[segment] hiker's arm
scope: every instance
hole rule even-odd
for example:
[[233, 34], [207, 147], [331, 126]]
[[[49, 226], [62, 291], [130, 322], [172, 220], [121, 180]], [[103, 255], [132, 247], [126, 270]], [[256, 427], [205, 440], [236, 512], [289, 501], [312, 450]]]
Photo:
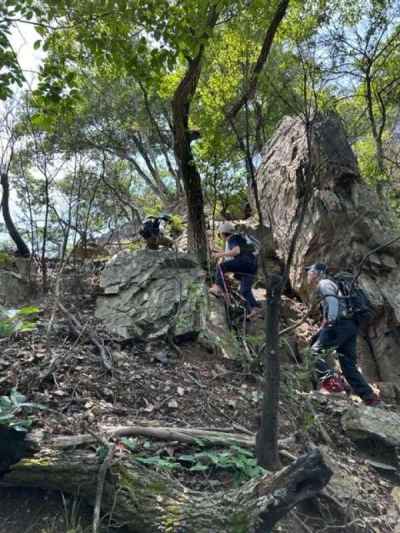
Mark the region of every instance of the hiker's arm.
[[216, 258], [229, 257], [234, 257], [240, 254], [240, 247], [238, 246], [236, 246], [232, 249], [227, 251], [221, 252], [217, 252], [212, 255]]
[[328, 322], [332, 322], [336, 320], [338, 315], [339, 304], [336, 287], [332, 281], [328, 280], [321, 280], [319, 284], [319, 289], [321, 297], [323, 300], [324, 315], [323, 320], [323, 326]]

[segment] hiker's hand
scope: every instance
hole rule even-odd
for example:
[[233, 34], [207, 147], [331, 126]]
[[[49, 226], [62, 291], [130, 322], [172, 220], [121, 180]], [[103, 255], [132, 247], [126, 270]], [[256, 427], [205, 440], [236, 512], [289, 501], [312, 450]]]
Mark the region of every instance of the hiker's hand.
[[224, 256], [224, 253], [223, 252], [213, 251], [212, 254], [213, 257], [216, 258], [220, 258]]

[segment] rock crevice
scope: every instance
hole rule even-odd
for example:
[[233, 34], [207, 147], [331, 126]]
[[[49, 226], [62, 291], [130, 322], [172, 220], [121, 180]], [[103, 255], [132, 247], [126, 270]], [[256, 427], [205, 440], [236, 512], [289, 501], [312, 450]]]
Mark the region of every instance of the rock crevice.
[[[274, 237], [280, 257], [287, 257], [289, 246], [295, 230], [299, 203], [304, 191], [304, 180], [300, 178], [308, 165], [312, 170], [311, 189], [302, 230], [296, 245], [291, 273], [291, 284], [295, 291], [306, 299], [304, 267], [316, 261], [324, 261], [333, 270], [344, 270], [356, 272], [363, 258], [377, 247], [394, 239], [397, 233], [392, 223], [390, 213], [377, 196], [361, 179], [356, 158], [347, 140], [342, 124], [337, 116], [331, 114], [315, 118], [308, 143], [304, 122], [299, 118], [285, 118], [270, 142], [265, 148], [257, 178], [260, 194], [260, 203], [266, 218], [272, 220]], [[364, 263], [359, 280], [361, 285], [368, 293], [378, 312], [378, 317], [369, 335], [369, 344], [361, 339], [360, 346], [362, 366], [369, 377], [386, 381], [397, 381], [400, 376], [400, 295], [400, 241], [371, 254]]]

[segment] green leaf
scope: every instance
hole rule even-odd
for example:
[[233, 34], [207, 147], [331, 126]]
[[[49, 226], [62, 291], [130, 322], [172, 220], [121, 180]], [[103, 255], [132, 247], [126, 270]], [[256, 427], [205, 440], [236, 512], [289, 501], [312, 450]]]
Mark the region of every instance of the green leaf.
[[49, 409], [47, 406], [33, 402], [24, 402], [20, 404], [19, 403], [19, 408], [26, 408], [42, 410], [47, 410]]
[[21, 308], [17, 310], [18, 315], [24, 316], [29, 315], [36, 314], [40, 312], [40, 308], [36, 306], [26, 306]]
[[99, 446], [96, 450], [96, 454], [100, 461], [104, 461], [107, 455], [108, 451], [108, 447], [106, 446]]
[[11, 424], [10, 427], [11, 427], [15, 430], [21, 432], [27, 432], [28, 430], [28, 428], [23, 426], [20, 424], [15, 424], [17, 425]]
[[198, 471], [205, 471], [209, 469], [209, 465], [202, 464], [200, 463], [195, 464], [197, 465], [192, 466], [189, 470], [193, 472]]
[[0, 409], [3, 408], [7, 409], [11, 407], [12, 405], [12, 403], [9, 397], [7, 396], [1, 396], [0, 399]]
[[17, 431], [25, 430], [29, 429], [32, 425], [32, 420], [28, 419], [23, 419], [25, 420], [17, 420], [9, 425], [11, 426], [9, 427], [14, 427], [12, 428], [19, 430]]
[[13, 405], [20, 406], [20, 404], [24, 403], [26, 399], [26, 397], [17, 391], [16, 388], [12, 388], [10, 395], [10, 400], [15, 404]]
[[14, 416], [13, 414], [9, 414], [7, 415], [1, 415], [0, 418], [0, 423], [3, 422], [7, 422], [5, 421], [11, 420], [15, 417]]
[[181, 461], [187, 462], [191, 462], [193, 463], [197, 461], [196, 456], [191, 454], [183, 454], [185, 455], [181, 455], [177, 458]]
[[40, 38], [39, 40], [36, 40], [33, 45], [34, 50], [36, 50], [40, 48], [42, 40], [41, 42]]
[[125, 446], [132, 451], [133, 451], [137, 448], [138, 444], [138, 440], [136, 439], [123, 437], [122, 439], [121, 437], [121, 443]]
[[180, 466], [177, 462], [170, 460], [163, 459], [159, 456], [153, 456], [151, 457], [136, 457], [136, 460], [141, 463], [147, 465], [152, 465], [160, 467], [160, 468], [173, 469], [179, 468]]
[[30, 332], [35, 330], [36, 328], [36, 324], [31, 322], [24, 322], [19, 326], [17, 331], [22, 332], [20, 333], [26, 332]]
[[0, 337], [7, 337], [11, 336], [14, 332], [14, 325], [8, 320], [0, 320]]

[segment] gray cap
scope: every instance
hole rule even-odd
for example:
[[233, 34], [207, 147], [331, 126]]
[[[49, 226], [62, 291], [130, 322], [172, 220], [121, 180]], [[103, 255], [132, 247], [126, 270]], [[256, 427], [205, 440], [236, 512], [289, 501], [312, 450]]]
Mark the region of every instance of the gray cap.
[[231, 234], [235, 233], [235, 226], [230, 222], [223, 222], [219, 227], [219, 233], [222, 234]]

